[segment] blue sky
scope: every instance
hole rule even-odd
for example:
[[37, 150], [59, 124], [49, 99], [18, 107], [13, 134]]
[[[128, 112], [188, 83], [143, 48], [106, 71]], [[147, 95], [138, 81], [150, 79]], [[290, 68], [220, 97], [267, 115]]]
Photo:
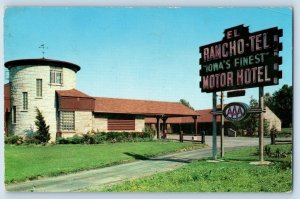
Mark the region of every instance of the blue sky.
[[[278, 86], [265, 87], [265, 92], [272, 93], [284, 84], [292, 85], [292, 10], [288, 8], [155, 8], [98, 8], [86, 7], [78, 8], [66, 7], [22, 8], [6, 8], [4, 23], [4, 61], [31, 58], [42, 58], [42, 53], [38, 47], [44, 43], [48, 46], [45, 56], [47, 58], [68, 61], [80, 65], [81, 69], [77, 74], [77, 89], [94, 96], [172, 101], [178, 101], [183, 98], [189, 101], [191, 105], [197, 109], [208, 108], [212, 107], [211, 94], [201, 93], [199, 86], [199, 71], [200, 67], [198, 63], [200, 56], [198, 49], [200, 46], [222, 40], [224, 29], [241, 24], [248, 26], [251, 32], [276, 26], [284, 30], [281, 40], [283, 44], [283, 51], [279, 54], [284, 58], [281, 67], [283, 74], [283, 78]], [[249, 102], [251, 96], [257, 98], [258, 93], [257, 89], [247, 89], [245, 97], [225, 99], [225, 103], [236, 101]]]

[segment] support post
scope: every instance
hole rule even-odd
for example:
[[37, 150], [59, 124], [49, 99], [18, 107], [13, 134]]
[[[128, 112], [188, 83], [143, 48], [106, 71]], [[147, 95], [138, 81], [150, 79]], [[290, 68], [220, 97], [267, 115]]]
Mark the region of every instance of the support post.
[[166, 130], [167, 132], [166, 128], [166, 124], [167, 116], [163, 115], [162, 117], [163, 123], [163, 139], [167, 138], [166, 137]]
[[194, 122], [194, 136], [197, 136], [198, 132], [197, 131], [197, 116], [193, 116]]
[[156, 116], [157, 121], [156, 124], [156, 129], [157, 131], [156, 130], [157, 134], [157, 139], [159, 139], [160, 131], [160, 116]]
[[259, 157], [260, 161], [263, 162], [264, 160], [264, 116], [263, 112], [264, 108], [264, 102], [263, 98], [264, 92], [264, 87], [259, 87], [259, 109], [261, 110], [260, 114], [259, 131], [259, 152], [260, 150]]
[[179, 137], [179, 141], [182, 142], [183, 142], [183, 131], [180, 131]]
[[205, 133], [204, 129], [201, 133], [201, 143], [204, 144], [205, 144]]
[[[224, 158], [224, 152], [225, 154], [224, 147], [224, 117], [222, 113], [220, 117], [221, 121], [221, 158]], [[221, 106], [221, 110], [223, 113], [224, 107], [224, 94], [222, 90], [221, 93], [221, 98], [220, 100], [221, 104], [220, 102]]]
[[[215, 160], [217, 159], [217, 129], [216, 116], [217, 115], [213, 114], [213, 122], [212, 126], [213, 132], [212, 131], [213, 135], [212, 144], [213, 145], [212, 152], [212, 159]], [[217, 101], [216, 92], [213, 92], [213, 112], [216, 112], [216, 103]]]

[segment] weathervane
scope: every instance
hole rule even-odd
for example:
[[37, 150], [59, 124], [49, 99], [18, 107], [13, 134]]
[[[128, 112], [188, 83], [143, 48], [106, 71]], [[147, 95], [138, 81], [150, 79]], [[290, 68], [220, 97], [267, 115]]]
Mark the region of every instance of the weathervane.
[[44, 50], [49, 48], [44, 45], [46, 44], [42, 44], [37, 48], [42, 48], [43, 60], [45, 57], [44, 56], [45, 52], [46, 51]]

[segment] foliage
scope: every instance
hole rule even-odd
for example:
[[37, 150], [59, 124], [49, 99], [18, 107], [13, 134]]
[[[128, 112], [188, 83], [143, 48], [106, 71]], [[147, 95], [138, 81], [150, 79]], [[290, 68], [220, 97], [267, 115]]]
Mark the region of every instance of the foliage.
[[41, 176], [53, 176], [84, 170], [105, 167], [135, 160], [135, 158], [126, 154], [127, 153], [132, 153], [142, 154], [146, 157], [151, 157], [165, 154], [185, 149], [190, 149], [201, 148], [205, 145], [197, 144], [172, 142], [156, 141], [158, 142], [145, 142], [117, 143], [113, 144], [107, 143], [96, 145], [48, 145], [44, 146], [38, 145], [22, 145], [18, 146], [12, 145], [5, 145], [5, 182], [8, 183], [30, 179], [35, 179]]
[[293, 129], [291, 128], [282, 128], [282, 132], [283, 131], [287, 133], [292, 134], [293, 133]]
[[[247, 119], [243, 120], [244, 121], [234, 122], [233, 124], [234, 128], [238, 131], [239, 130], [245, 129], [247, 131], [247, 135], [249, 136], [253, 136], [258, 129], [259, 125], [259, 115], [257, 114], [250, 114]], [[250, 102], [250, 108], [256, 108], [258, 107], [258, 103], [257, 100], [256, 100], [251, 97]]]
[[267, 106], [281, 119], [283, 128], [284, 127], [290, 127], [292, 126], [292, 122], [293, 102], [293, 86], [289, 86], [285, 84], [279, 90], [275, 92], [271, 95], [268, 92], [264, 97], [265, 105]]
[[264, 127], [263, 125], [264, 131], [264, 135], [270, 135], [270, 125], [269, 120], [268, 122], [265, 118], [264, 120]]
[[187, 100], [183, 99], [180, 99], [180, 103], [189, 108], [193, 110], [195, 110], [190, 104]]
[[44, 118], [41, 112], [37, 107], [36, 110], [36, 114], [37, 112], [35, 124], [37, 128], [36, 134], [35, 138], [41, 143], [46, 143], [50, 140], [49, 125], [46, 125], [45, 119]]
[[155, 131], [152, 130], [148, 128], [145, 128], [143, 132], [96, 132], [92, 131], [85, 134], [81, 136], [76, 135], [72, 137], [68, 138], [57, 138], [57, 143], [60, 144], [101, 144], [107, 142], [111, 143], [124, 142], [131, 142], [152, 141], [155, 134]]
[[32, 128], [28, 129], [27, 129], [23, 132], [25, 132], [25, 136], [24, 143], [29, 144], [37, 144], [41, 143], [40, 140], [37, 139], [37, 132], [34, 132]]
[[[286, 165], [292, 161], [284, 161], [284, 158], [275, 159], [273, 164], [266, 166], [258, 166], [249, 164], [249, 161], [258, 160], [258, 155], [254, 155], [255, 147], [249, 147], [235, 151], [227, 152], [225, 161], [217, 163], [211, 163], [204, 160], [200, 161], [196, 161], [173, 171], [160, 173], [147, 177], [132, 180], [116, 185], [110, 187], [87, 190], [90, 191], [119, 192], [287, 192], [292, 190], [292, 176], [291, 167], [282, 168], [277, 166], [277, 162], [283, 161]], [[280, 150], [282, 151], [290, 149], [290, 146], [281, 145]], [[271, 150], [274, 150], [271, 145]]]
[[16, 144], [18, 145], [23, 143], [23, 137], [15, 135], [11, 136], [5, 136], [5, 144]]

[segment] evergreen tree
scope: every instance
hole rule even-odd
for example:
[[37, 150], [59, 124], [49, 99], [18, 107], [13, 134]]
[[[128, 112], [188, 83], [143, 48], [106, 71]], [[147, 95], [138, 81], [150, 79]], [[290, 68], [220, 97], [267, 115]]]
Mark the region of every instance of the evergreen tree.
[[45, 119], [44, 118], [41, 112], [37, 107], [36, 110], [37, 114], [35, 124], [37, 128], [36, 135], [36, 139], [40, 141], [40, 143], [46, 143], [50, 140], [49, 125], [46, 125]]
[[187, 100], [183, 99], [180, 99], [180, 103], [189, 108], [193, 110], [194, 110], [194, 109]]

